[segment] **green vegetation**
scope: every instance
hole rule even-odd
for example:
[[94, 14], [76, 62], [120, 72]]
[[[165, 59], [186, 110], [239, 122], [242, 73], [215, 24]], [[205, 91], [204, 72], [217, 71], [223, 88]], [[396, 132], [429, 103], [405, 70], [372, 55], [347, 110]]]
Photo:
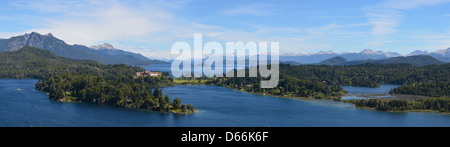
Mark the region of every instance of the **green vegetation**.
[[418, 100], [409, 101], [405, 100], [382, 100], [378, 99], [362, 100], [355, 100], [345, 101], [351, 103], [352, 103], [356, 105], [356, 107], [373, 109], [377, 111], [395, 112], [416, 111], [431, 111], [429, 110], [446, 113], [450, 113], [450, 99], [448, 98], [434, 98], [436, 99]]
[[43, 79], [36, 84], [36, 89], [49, 93], [49, 98], [52, 100], [72, 102], [79, 102], [110, 105], [129, 108], [139, 109], [143, 109], [161, 112], [182, 113], [194, 113], [196, 108], [191, 105], [183, 105], [178, 97], [171, 103], [169, 96], [163, 97], [163, 92], [157, 87], [165, 87], [174, 85], [173, 79], [167, 77], [168, 73], [164, 73], [162, 76], [152, 77], [135, 77], [136, 72], [145, 70], [143, 68], [134, 66], [128, 66], [123, 64], [117, 65], [105, 65], [92, 61], [83, 61], [75, 60], [59, 57], [48, 51], [30, 47], [25, 47], [17, 52], [8, 52], [0, 54], [0, 78], [22, 79], [27, 78]]
[[49, 93], [50, 99], [60, 101], [84, 102], [85, 103], [100, 104], [111, 105], [121, 107], [139, 109], [143, 109], [161, 112], [184, 113], [193, 113], [195, 108], [190, 105], [189, 110], [177, 97], [172, 103], [168, 95], [164, 97], [161, 90], [153, 86], [162, 86], [154, 83], [169, 83], [172, 81], [165, 77], [148, 77], [135, 79], [128, 82], [124, 82], [117, 79], [107, 80], [102, 77], [96, 76], [72, 74], [65, 74], [67, 75], [53, 77], [39, 81], [36, 85], [36, 89]]
[[[421, 66], [421, 67], [405, 64], [388, 64], [384, 65], [368, 63], [366, 64], [346, 66], [308, 65], [294, 66], [283, 64], [280, 65], [280, 81], [278, 87], [271, 89], [260, 89], [259, 82], [264, 79], [260, 77], [254, 78], [247, 77], [243, 78], [216, 78], [206, 84], [211, 84], [235, 89], [252, 93], [279, 96], [298, 97], [322, 99], [329, 99], [341, 101], [340, 97], [347, 93], [339, 86], [377, 87], [381, 84], [387, 84], [406, 85], [390, 91], [393, 94], [401, 94], [418, 95], [434, 97], [440, 99], [418, 100], [407, 101], [405, 100], [361, 100], [343, 101], [356, 104], [359, 107], [371, 108], [380, 111], [405, 111], [428, 110], [443, 112], [449, 112], [449, 107], [448, 98], [450, 91], [449, 79], [450, 75], [450, 64]], [[249, 69], [245, 69], [247, 74]]]
[[[438, 65], [431, 65], [419, 67], [406, 64], [389, 64], [385, 65], [368, 63], [368, 64], [345, 66], [310, 65], [294, 66], [283, 64], [280, 65], [280, 81], [278, 87], [271, 89], [260, 89], [259, 82], [264, 79], [260, 77], [254, 78], [249, 78], [248, 75], [244, 78], [216, 78], [212, 81], [207, 83], [255, 93], [283, 96], [305, 97], [314, 98], [333, 98], [341, 96], [346, 92], [340, 86], [378, 87], [381, 84], [392, 84], [403, 85], [421, 83], [419, 82], [427, 83], [435, 81], [439, 81], [448, 86], [450, 74], [450, 64]], [[441, 92], [448, 93], [448, 88], [435, 88]], [[245, 69], [247, 74], [249, 69]]]
[[184, 78], [177, 78], [173, 80], [174, 83], [180, 85], [208, 85], [208, 83], [210, 83], [215, 79], [211, 78], [208, 78], [204, 77], [200, 78], [196, 78], [190, 77], [192, 78], [188, 78], [182, 77]]
[[324, 82], [328, 85], [350, 86], [369, 87], [377, 87], [381, 84], [390, 84], [401, 85], [421, 83], [425, 83], [435, 81], [450, 82], [450, 64], [420, 66], [420, 67], [407, 64], [388, 64], [384, 65], [380, 64], [367, 63], [367, 64], [344, 66], [331, 66], [323, 65], [319, 66], [311, 65], [296, 66], [286, 65], [280, 65], [280, 78], [288, 76], [300, 79], [311, 79], [311, 80]]
[[260, 89], [260, 82], [263, 78], [217, 78], [210, 83], [215, 85], [222, 86], [247, 92], [259, 94], [280, 96], [301, 97], [323, 99], [327, 98], [328, 99], [337, 98], [344, 95], [345, 91], [341, 87], [337, 86], [330, 86], [323, 82], [306, 79], [300, 79], [287, 76], [281, 78], [278, 86], [272, 89]]
[[391, 90], [389, 94], [399, 94], [416, 95], [420, 95], [434, 97], [439, 97], [450, 96], [450, 82], [436, 81], [437, 82], [421, 83], [410, 85], [405, 85]]

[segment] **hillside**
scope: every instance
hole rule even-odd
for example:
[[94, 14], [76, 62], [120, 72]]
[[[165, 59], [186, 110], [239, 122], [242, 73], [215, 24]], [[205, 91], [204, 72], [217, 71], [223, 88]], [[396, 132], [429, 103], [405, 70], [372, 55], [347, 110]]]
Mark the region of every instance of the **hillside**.
[[343, 57], [334, 57], [329, 59], [328, 59], [318, 63], [318, 65], [339, 65], [345, 62], [347, 62], [347, 59]]
[[151, 60], [140, 55], [123, 51], [117, 50], [115, 54], [110, 54], [103, 52], [100, 50], [95, 50], [85, 46], [81, 45], [67, 45], [64, 41], [59, 39], [55, 37], [51, 34], [43, 35], [33, 32], [33, 33], [20, 36], [13, 37], [9, 39], [0, 39], [0, 52], [11, 51], [16, 51], [22, 48], [22, 47], [29, 46], [43, 49], [48, 50], [54, 53], [58, 56], [64, 57], [72, 59], [87, 60], [94, 60], [99, 62], [103, 64], [117, 64], [140, 65], [152, 64], [161, 63], [165, 63], [161, 61]]
[[68, 73], [84, 73], [92, 75], [104, 75], [110, 70], [115, 70], [114, 67], [117, 67], [117, 72], [123, 70], [119, 70], [119, 67], [122, 68], [131, 74], [137, 70], [144, 70], [140, 68], [121, 65], [104, 65], [99, 63], [95, 61], [87, 61], [64, 58], [65, 57], [59, 57], [55, 54], [47, 50], [31, 47], [24, 47], [17, 51], [9, 52], [5, 52], [0, 54], [0, 78], [22, 79], [26, 78], [30, 78], [39, 79], [46, 78], [58, 75], [62, 75]]

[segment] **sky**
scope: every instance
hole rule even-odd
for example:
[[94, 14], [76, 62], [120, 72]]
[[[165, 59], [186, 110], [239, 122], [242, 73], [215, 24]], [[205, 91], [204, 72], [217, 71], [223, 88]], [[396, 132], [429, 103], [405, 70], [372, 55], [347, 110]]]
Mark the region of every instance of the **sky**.
[[180, 41], [193, 42], [194, 34], [203, 34], [203, 42], [216, 41], [223, 44], [227, 42], [280, 42], [280, 52], [285, 53], [312, 53], [321, 51], [350, 52], [359, 52], [366, 49], [395, 52], [406, 54], [416, 50], [433, 51], [450, 47], [450, 4], [450, 0], [298, 0], [119, 0], [2, 0], [0, 7], [0, 38], [8, 38], [32, 32], [44, 34], [50, 33], [69, 44], [79, 44], [89, 46], [105, 43], [111, 44], [117, 48], [141, 54], [148, 57], [157, 59], [172, 58], [176, 56], [169, 53], [173, 44]]

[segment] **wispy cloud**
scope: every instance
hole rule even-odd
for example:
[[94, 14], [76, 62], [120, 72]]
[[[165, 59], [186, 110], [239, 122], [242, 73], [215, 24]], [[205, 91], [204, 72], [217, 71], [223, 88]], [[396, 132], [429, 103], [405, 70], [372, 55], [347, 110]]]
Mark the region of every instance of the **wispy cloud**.
[[388, 0], [388, 1], [375, 5], [367, 7], [366, 10], [366, 16], [369, 21], [373, 26], [372, 35], [376, 36], [385, 35], [391, 34], [396, 32], [396, 28], [400, 26], [405, 16], [405, 12], [403, 11], [420, 8], [422, 7], [435, 5], [443, 3], [450, 2], [450, 0]]
[[229, 16], [240, 15], [250, 15], [259, 16], [270, 15], [270, 8], [274, 7], [273, 6], [265, 4], [259, 3], [255, 3], [257, 4], [251, 4], [249, 5], [236, 7], [228, 10], [223, 11], [222, 14]]
[[420, 8], [425, 6], [429, 6], [450, 2], [450, 0], [391, 0], [389, 1], [388, 1], [379, 5], [381, 7], [391, 9], [406, 10]]
[[124, 39], [128, 37], [140, 36], [161, 31], [166, 30], [165, 23], [173, 18], [171, 14], [153, 5], [148, 5], [142, 4], [138, 7], [123, 4], [118, 1], [109, 1], [108, 3], [97, 1], [87, 1], [83, 0], [75, 1], [50, 1], [28, 2], [24, 2], [22, 1], [14, 3], [15, 6], [22, 9], [27, 9], [41, 13], [50, 13], [53, 15], [58, 15], [51, 18], [43, 19], [41, 23], [46, 24], [44, 27], [28, 30], [44, 33], [52, 33], [56, 36], [60, 37], [69, 43], [75, 43], [87, 45], [92, 45], [100, 41], [116, 39]]
[[[149, 57], [158, 58], [165, 58], [172, 57], [169, 53], [172, 43], [179, 41], [192, 42], [193, 34], [202, 33], [205, 41], [244, 41], [275, 41], [280, 42], [282, 52], [315, 52], [319, 50], [333, 50], [352, 51], [367, 47], [401, 44], [402, 42], [392, 42], [397, 38], [402, 38], [445, 45], [449, 32], [413, 34], [403, 35], [397, 32], [408, 32], [409, 28], [402, 29], [403, 22], [409, 21], [408, 12], [419, 10], [427, 6], [432, 6], [449, 2], [450, 0], [384, 0], [376, 2], [363, 2], [339, 7], [335, 4], [325, 5], [321, 2], [290, 1], [275, 3], [271, 1], [244, 1], [239, 6], [222, 1], [225, 5], [218, 6], [210, 2], [197, 2], [193, 0], [64, 0], [44, 0], [40, 1], [28, 0], [5, 1], [5, 6], [0, 5], [0, 12], [13, 12], [14, 15], [0, 15], [0, 20], [6, 24], [0, 31], [0, 37], [10, 37], [36, 31], [42, 34], [52, 33], [57, 37], [71, 44], [93, 45], [105, 42], [110, 43], [118, 48], [142, 54]], [[431, 31], [440, 32], [433, 27], [417, 24], [418, 28], [423, 29], [425, 33]], [[428, 34], [427, 39], [412, 38], [411, 36], [419, 36]], [[436, 14], [440, 16], [450, 16], [443, 14]], [[15, 24], [23, 26], [15, 28]], [[4, 19], [13, 19], [10, 22]], [[433, 42], [433, 38], [438, 41]]]
[[[445, 3], [450, 2], [450, 0], [387, 0], [387, 1], [364, 8], [365, 14], [366, 12], [366, 17], [370, 24], [372, 25], [371, 34], [373, 38], [369, 39], [364, 45], [375, 47], [388, 47], [385, 45], [393, 46], [404, 43], [400, 41], [395, 41], [391, 36], [395, 35], [410, 38], [413, 40], [418, 39], [413, 37], [402, 34], [403, 35], [398, 34], [399, 30], [406, 19], [408, 19], [408, 12], [418, 9], [426, 7]], [[431, 43], [430, 41], [418, 40], [414, 43], [417, 43], [415, 47], [419, 46], [420, 43], [424, 44]], [[436, 35], [431, 35], [427, 37], [436, 36]], [[427, 46], [430, 47], [437, 47], [435, 46]]]
[[366, 45], [371, 46], [380, 46], [390, 43], [394, 43], [399, 41], [372, 41], [367, 43], [366, 44]]
[[375, 36], [391, 34], [396, 32], [396, 27], [398, 27], [401, 23], [404, 16], [397, 11], [389, 10], [378, 10], [376, 11], [367, 13], [366, 16], [367, 16], [369, 21], [373, 26], [374, 27], [371, 32], [371, 34]]

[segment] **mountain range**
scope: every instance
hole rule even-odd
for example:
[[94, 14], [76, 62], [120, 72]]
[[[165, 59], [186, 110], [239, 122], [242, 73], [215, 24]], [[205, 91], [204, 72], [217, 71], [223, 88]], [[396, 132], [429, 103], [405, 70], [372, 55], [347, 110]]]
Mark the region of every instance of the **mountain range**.
[[407, 55], [403, 55], [395, 52], [390, 52], [374, 51], [370, 49], [366, 49], [358, 53], [338, 53], [331, 51], [326, 51], [328, 52], [322, 51], [317, 53], [303, 54], [280, 54], [280, 61], [285, 62], [297, 63], [302, 64], [314, 64], [336, 57], [341, 57], [349, 61], [358, 60], [379, 60], [391, 58], [396, 57], [400, 57], [405, 56], [403, 57], [422, 55], [428, 55], [433, 57], [441, 61], [446, 62], [450, 62], [450, 48], [444, 49], [433, 52], [421, 51], [415, 51]]
[[[14, 37], [7, 39], [0, 39], [0, 53], [8, 51], [16, 51], [25, 46], [35, 47], [51, 51], [58, 56], [74, 59], [83, 60], [92, 60], [97, 61], [103, 64], [121, 64], [136, 65], [159, 64], [163, 64], [168, 62], [156, 60], [152, 60], [140, 54], [133, 53], [114, 48], [112, 45], [106, 43], [95, 46], [88, 47], [83, 45], [70, 45], [55, 37], [50, 33], [46, 35], [42, 35], [33, 31], [32, 33]], [[404, 57], [422, 55], [428, 55], [444, 62], [450, 62], [450, 48], [431, 52], [417, 50], [405, 56], [395, 52], [390, 52], [374, 51], [370, 49], [366, 49], [358, 53], [338, 53], [331, 51], [322, 51], [317, 53], [303, 54], [280, 54], [280, 63], [305, 64], [315, 64], [319, 63], [323, 64], [333, 60], [339, 61], [345, 59], [343, 62], [347, 62], [351, 61], [358, 62], [365, 62], [365, 60], [377, 61], [397, 57]], [[337, 62], [341, 64], [349, 64], [347, 63]], [[342, 57], [341, 59], [334, 57]]]
[[355, 65], [369, 63], [387, 64], [398, 63], [411, 64], [416, 66], [431, 65], [435, 65], [444, 64], [445, 62], [440, 61], [437, 59], [429, 55], [417, 55], [415, 56], [409, 56], [405, 57], [401, 56], [402, 57], [395, 57], [386, 59], [372, 60], [374, 59], [364, 60], [357, 60], [349, 61], [343, 57], [334, 57], [324, 61], [317, 63], [319, 65], [341, 65], [339, 66], [346, 65]]
[[149, 59], [139, 54], [128, 52], [122, 50], [116, 49], [110, 45], [106, 44], [95, 46], [91, 48], [83, 45], [71, 45], [67, 44], [63, 41], [53, 36], [51, 33], [46, 35], [42, 35], [33, 31], [32, 33], [14, 37], [7, 39], [0, 39], [0, 53], [8, 51], [16, 51], [26, 46], [34, 47], [43, 49], [48, 50], [54, 53], [58, 56], [64, 57], [72, 59], [87, 60], [92, 60], [97, 61], [103, 64], [117, 64], [140, 65], [166, 63], [166, 62], [154, 60]]

